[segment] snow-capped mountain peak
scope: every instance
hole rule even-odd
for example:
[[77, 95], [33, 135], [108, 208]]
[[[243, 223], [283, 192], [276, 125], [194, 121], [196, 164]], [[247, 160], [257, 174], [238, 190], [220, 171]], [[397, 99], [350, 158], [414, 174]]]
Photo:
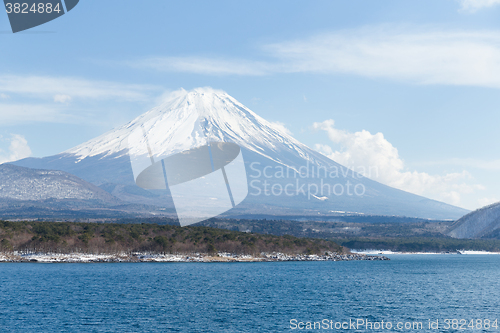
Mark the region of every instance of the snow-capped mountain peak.
[[[148, 162], [162, 160], [172, 155], [204, 146], [209, 142], [229, 142], [237, 144], [241, 149], [247, 177], [248, 195], [238, 208], [253, 214], [267, 212], [274, 215], [280, 211], [295, 215], [328, 214], [332, 211], [347, 211], [381, 215], [398, 215], [429, 218], [458, 218], [468, 211], [392, 188], [360, 176], [299, 142], [275, 125], [262, 118], [223, 91], [206, 88], [199, 88], [191, 91], [179, 90], [168, 95], [161, 104], [124, 125], [60, 154], [39, 159], [32, 158], [16, 161], [17, 165], [33, 168], [61, 170], [69, 172], [91, 183], [113, 188], [113, 193], [123, 200], [136, 203], [169, 207], [166, 203], [172, 200], [168, 193], [155, 200], [148, 191], [146, 195], [136, 185], [132, 162], [145, 155], [143, 143], [147, 143]], [[359, 194], [353, 195], [352, 189], [357, 186]]]
[[225, 92], [209, 88], [198, 88], [190, 91], [182, 89], [169, 94], [161, 104], [126, 124], [102, 135], [64, 152], [64, 153], [76, 155], [79, 160], [97, 155], [108, 156], [114, 154], [123, 155], [128, 153], [128, 147], [127, 137], [136, 129], [142, 126], [146, 133], [162, 133], [150, 138], [150, 142], [161, 149], [154, 150], [163, 156], [204, 144], [208, 141], [232, 142], [281, 164], [289, 164], [285, 161], [281, 161], [280, 157], [284, 152], [291, 153], [299, 158], [314, 162], [317, 156], [311, 156], [309, 149], [277, 126], [259, 116]]

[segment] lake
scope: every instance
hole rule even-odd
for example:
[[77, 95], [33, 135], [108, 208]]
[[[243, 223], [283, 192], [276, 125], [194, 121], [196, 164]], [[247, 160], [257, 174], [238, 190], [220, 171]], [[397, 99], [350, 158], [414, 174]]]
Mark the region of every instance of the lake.
[[235, 263], [128, 263], [68, 264], [0, 263], [0, 331], [13, 332], [263, 332], [339, 331], [343, 329], [355, 332], [368, 331], [421, 331], [444, 332], [465, 330], [486, 331], [499, 331], [494, 322], [500, 315], [500, 255], [390, 255], [391, 261], [299, 262]]

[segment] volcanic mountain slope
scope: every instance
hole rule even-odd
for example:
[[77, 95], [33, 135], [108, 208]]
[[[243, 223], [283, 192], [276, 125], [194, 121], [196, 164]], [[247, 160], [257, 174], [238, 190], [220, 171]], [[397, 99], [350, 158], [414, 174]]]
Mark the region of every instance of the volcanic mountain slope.
[[116, 205], [122, 203], [118, 199], [108, 193], [100, 188], [64, 171], [32, 169], [3, 163], [0, 167], [0, 198], [4, 199], [27, 200], [35, 201], [51, 199], [68, 200], [93, 200], [103, 204]]
[[500, 239], [500, 203], [496, 203], [483, 207], [468, 214], [457, 220], [450, 228], [448, 235], [457, 238], [493, 238]]
[[466, 210], [386, 186], [355, 173], [299, 142], [247, 108], [225, 92], [205, 87], [189, 91], [181, 90], [173, 93], [160, 105], [122, 126], [57, 155], [43, 158], [28, 158], [15, 162], [16, 165], [35, 168], [64, 170], [106, 189], [122, 200], [171, 208], [173, 204], [168, 191], [152, 193], [136, 187], [130, 162], [128, 137], [135, 131], [142, 128], [145, 133], [161, 133], [161, 135], [152, 135], [149, 139], [155, 158], [177, 153], [212, 142], [232, 142], [240, 146], [245, 162], [249, 193], [247, 197], [240, 205], [226, 213], [226, 216], [246, 214], [293, 215], [322, 215], [342, 211], [379, 215], [394, 215], [438, 219], [455, 219], [467, 214]]

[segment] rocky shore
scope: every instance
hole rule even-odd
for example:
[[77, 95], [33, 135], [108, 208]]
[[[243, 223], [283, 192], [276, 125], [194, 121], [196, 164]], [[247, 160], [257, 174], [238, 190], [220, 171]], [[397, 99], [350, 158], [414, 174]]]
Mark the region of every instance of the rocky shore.
[[364, 260], [390, 260], [387, 257], [353, 253], [345, 254], [330, 253], [322, 255], [307, 255], [301, 254], [293, 255], [281, 253], [262, 253], [256, 256], [252, 255], [239, 255], [227, 253], [207, 254], [200, 253], [190, 254], [159, 254], [137, 253], [99, 254], [77, 253], [62, 254], [60, 253], [28, 253], [13, 252], [9, 253], [0, 253], [0, 262], [10, 262], [27, 263], [31, 262], [50, 263], [86, 263], [109, 262], [267, 262], [290, 261], [341, 261]]

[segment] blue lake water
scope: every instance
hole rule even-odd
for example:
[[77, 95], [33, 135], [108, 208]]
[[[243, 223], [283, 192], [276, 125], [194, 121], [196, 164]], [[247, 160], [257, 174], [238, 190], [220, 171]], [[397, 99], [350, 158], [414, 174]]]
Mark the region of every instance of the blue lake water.
[[[390, 322], [395, 332], [397, 323], [423, 322], [423, 329], [405, 329], [401, 331], [418, 331], [447, 332], [460, 330], [446, 329], [444, 319], [467, 319], [466, 331], [471, 331], [470, 320], [500, 319], [500, 255], [391, 255], [391, 261], [241, 263], [152, 263], [76, 264], [0, 263], [0, 331], [11, 332], [287, 332], [306, 331], [307, 322], [329, 322], [330, 327], [314, 331], [341, 331], [334, 326], [350, 321], [361, 320], [373, 323]], [[474, 326], [475, 331], [500, 331], [497, 327]], [[387, 331], [362, 327], [355, 329], [350, 326], [348, 331]], [[428, 328], [429, 321], [439, 320], [437, 330]]]

